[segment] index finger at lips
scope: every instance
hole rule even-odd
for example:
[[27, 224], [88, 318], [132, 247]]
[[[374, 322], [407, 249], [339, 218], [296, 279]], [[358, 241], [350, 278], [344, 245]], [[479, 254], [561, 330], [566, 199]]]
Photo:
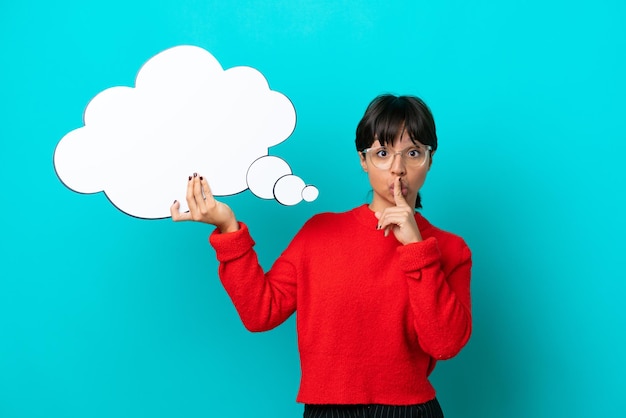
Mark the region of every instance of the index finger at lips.
[[395, 180], [394, 187], [394, 199], [396, 206], [403, 206], [407, 205], [407, 203], [402, 193], [402, 187], [401, 178], [399, 177]]

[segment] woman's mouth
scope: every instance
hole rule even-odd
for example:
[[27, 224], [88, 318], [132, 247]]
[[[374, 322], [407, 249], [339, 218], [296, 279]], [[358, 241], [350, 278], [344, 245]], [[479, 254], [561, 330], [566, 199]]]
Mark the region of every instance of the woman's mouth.
[[[402, 195], [406, 197], [408, 193], [408, 188], [404, 185], [401, 186], [401, 191]], [[395, 186], [393, 183], [390, 187], [390, 192], [393, 196], [395, 193]]]

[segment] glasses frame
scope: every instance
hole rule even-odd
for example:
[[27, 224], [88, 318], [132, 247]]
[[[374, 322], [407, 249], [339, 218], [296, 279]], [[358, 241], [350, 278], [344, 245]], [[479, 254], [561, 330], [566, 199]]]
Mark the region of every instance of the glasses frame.
[[359, 152], [366, 158], [371, 151], [375, 151], [383, 149], [387, 150], [390, 154], [389, 164], [385, 166], [381, 167], [375, 163], [370, 156], [371, 163], [377, 168], [382, 169], [388, 169], [392, 166], [396, 156], [400, 155], [406, 165], [417, 168], [423, 167], [426, 163], [427, 160], [429, 160], [432, 153], [432, 146], [428, 145], [421, 145], [425, 148], [426, 156], [421, 164], [416, 166], [411, 166], [410, 164], [406, 164], [405, 154], [408, 150], [420, 147], [408, 147], [402, 150], [393, 152], [384, 146], [366, 148]]

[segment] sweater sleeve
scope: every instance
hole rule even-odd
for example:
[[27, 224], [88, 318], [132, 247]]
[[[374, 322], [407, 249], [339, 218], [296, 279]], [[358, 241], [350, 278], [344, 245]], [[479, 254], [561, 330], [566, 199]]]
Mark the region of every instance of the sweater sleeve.
[[257, 255], [253, 248], [254, 242], [246, 225], [240, 222], [240, 229], [236, 232], [221, 234], [217, 229], [210, 235], [209, 241], [215, 250], [219, 264], [218, 273], [223, 286], [230, 297], [245, 327], [252, 332], [267, 331], [277, 326], [286, 320], [296, 309], [296, 270], [294, 265], [283, 255], [277, 259], [271, 270], [265, 273], [259, 264]]
[[470, 250], [462, 240], [456, 245], [447, 247], [445, 264], [441, 253], [439, 243], [435, 237], [429, 237], [424, 241], [400, 247], [400, 263], [407, 276], [409, 296], [419, 343], [423, 350], [437, 360], [443, 360], [455, 356], [469, 340], [472, 328], [471, 319], [470, 280], [472, 263]]

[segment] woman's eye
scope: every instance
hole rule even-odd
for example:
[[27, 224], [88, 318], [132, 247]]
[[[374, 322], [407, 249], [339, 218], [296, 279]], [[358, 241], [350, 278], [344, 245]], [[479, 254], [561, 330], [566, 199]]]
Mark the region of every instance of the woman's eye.
[[419, 149], [410, 149], [409, 151], [408, 149], [407, 155], [411, 158], [419, 158], [421, 154], [421, 153]]
[[378, 150], [375, 155], [380, 158], [384, 158], [388, 156], [388, 154], [387, 150], [381, 149], [382, 150]]

